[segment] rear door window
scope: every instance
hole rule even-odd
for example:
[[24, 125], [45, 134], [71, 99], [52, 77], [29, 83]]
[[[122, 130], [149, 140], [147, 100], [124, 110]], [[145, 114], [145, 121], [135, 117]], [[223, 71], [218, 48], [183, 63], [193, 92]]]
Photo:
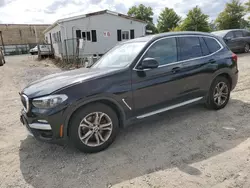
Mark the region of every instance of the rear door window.
[[247, 37], [250, 36], [250, 32], [245, 30], [243, 31], [244, 35], [245, 36]]
[[178, 37], [178, 41], [179, 59], [181, 61], [186, 60], [203, 56], [202, 53], [201, 45], [200, 44], [199, 37]]
[[241, 31], [234, 31], [235, 38], [243, 37], [243, 32]]
[[203, 37], [204, 40], [209, 50], [210, 54], [215, 52], [219, 50], [221, 47], [217, 41], [213, 38]]
[[202, 50], [202, 54], [205, 56], [210, 54], [210, 52], [203, 38], [204, 37], [199, 37], [200, 41], [201, 48]]

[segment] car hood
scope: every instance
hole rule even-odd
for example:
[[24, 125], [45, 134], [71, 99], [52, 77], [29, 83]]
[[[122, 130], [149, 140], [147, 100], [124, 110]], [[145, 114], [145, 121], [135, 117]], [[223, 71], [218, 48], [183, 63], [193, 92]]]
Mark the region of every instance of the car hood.
[[120, 69], [108, 68], [103, 69], [87, 68], [82, 68], [75, 70], [71, 71], [67, 71], [60, 73], [53, 74], [31, 83], [25, 88], [23, 89], [22, 93], [26, 95], [30, 98], [33, 98], [50, 94], [60, 89], [83, 82], [88, 80], [97, 78], [117, 72]]

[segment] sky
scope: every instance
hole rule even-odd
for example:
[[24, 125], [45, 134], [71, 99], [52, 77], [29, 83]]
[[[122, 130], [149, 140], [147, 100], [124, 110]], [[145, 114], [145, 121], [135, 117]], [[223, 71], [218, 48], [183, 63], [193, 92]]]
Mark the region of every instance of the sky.
[[[197, 5], [201, 8], [204, 13], [210, 15], [210, 20], [214, 20], [216, 17], [225, 7], [226, 2], [228, 2], [231, 0], [0, 0], [0, 23], [9, 24], [51, 24], [57, 20], [63, 18], [84, 14], [101, 10], [107, 9], [121, 13], [126, 14], [129, 8], [135, 5], [143, 4], [147, 6], [151, 6], [153, 8], [154, 16], [154, 21], [156, 24], [157, 18], [160, 13], [165, 7], [172, 8], [181, 16], [184, 17], [189, 10]], [[241, 0], [243, 2], [247, 0]]]

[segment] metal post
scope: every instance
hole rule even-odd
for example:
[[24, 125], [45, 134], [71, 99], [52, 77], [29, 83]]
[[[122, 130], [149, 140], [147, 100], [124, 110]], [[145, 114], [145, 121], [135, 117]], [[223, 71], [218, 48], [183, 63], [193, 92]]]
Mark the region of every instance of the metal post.
[[52, 42], [52, 38], [51, 33], [49, 33], [50, 37], [50, 41], [51, 49], [53, 55], [52, 56], [54, 59], [54, 50]]
[[68, 64], [69, 62], [68, 54], [67, 45], [67, 40], [66, 39], [64, 40], [65, 44], [65, 51], [67, 59]]
[[0, 35], [2, 43], [4, 53], [5, 55], [5, 48], [3, 39], [2, 35], [2, 31], [0, 31]]
[[73, 25], [72, 30], [72, 36], [73, 48], [73, 60], [74, 58], [74, 34], [73, 33], [75, 25], [74, 27]]
[[38, 59], [40, 60], [42, 56], [41, 57], [40, 48], [40, 44], [37, 44], [38, 50]]

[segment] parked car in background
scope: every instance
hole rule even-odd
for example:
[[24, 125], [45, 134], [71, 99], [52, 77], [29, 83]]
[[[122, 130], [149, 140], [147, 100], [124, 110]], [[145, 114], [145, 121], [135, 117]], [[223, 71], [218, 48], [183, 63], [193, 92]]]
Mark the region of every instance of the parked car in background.
[[30, 51], [29, 51], [31, 55], [37, 55], [38, 53], [38, 46], [33, 47], [35, 48], [30, 49]]
[[35, 48], [30, 49], [30, 54], [33, 55], [37, 55], [39, 53], [38, 51], [40, 50], [40, 55], [43, 56], [48, 56], [53, 55], [53, 53], [51, 49], [51, 45], [45, 44], [41, 44], [43, 45], [39, 45], [39, 49], [38, 50], [38, 46], [33, 47]]
[[243, 52], [248, 53], [250, 48], [250, 32], [246, 30], [242, 29], [234, 29], [230, 30], [224, 30], [213, 32], [211, 33], [213, 34], [222, 37], [225, 42], [230, 49], [231, 50], [234, 52]]
[[5, 64], [5, 60], [4, 55], [2, 48], [0, 48], [0, 66], [3, 66]]
[[21, 121], [32, 134], [39, 140], [53, 142], [63, 142], [69, 140], [77, 148], [84, 152], [98, 152], [106, 148], [114, 141], [119, 129], [133, 122], [179, 107], [199, 102], [205, 103], [208, 108], [216, 110], [224, 108], [228, 103], [231, 91], [235, 88], [238, 78], [237, 56], [231, 52], [221, 38], [208, 33], [194, 32], [169, 32], [135, 39], [120, 43], [108, 52], [98, 61], [88, 69], [84, 68], [51, 75], [30, 84], [20, 93], [23, 106], [21, 113]]

